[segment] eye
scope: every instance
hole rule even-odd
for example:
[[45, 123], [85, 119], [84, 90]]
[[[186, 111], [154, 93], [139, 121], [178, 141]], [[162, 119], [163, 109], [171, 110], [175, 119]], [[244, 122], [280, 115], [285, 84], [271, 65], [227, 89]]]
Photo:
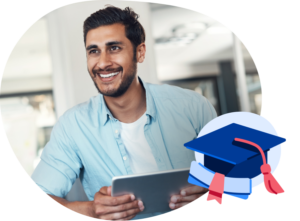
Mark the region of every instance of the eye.
[[89, 51], [89, 55], [90, 54], [98, 53], [98, 50], [93, 50]]
[[111, 51], [114, 51], [120, 49], [120, 47], [118, 46], [112, 46], [111, 49]]

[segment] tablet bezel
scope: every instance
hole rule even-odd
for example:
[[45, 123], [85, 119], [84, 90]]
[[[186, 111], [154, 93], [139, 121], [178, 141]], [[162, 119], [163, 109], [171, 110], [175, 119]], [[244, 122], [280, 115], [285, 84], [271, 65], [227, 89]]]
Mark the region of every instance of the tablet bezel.
[[[172, 211], [169, 207], [169, 202], [171, 195], [175, 194], [179, 194], [181, 189], [188, 186], [192, 186], [188, 182], [189, 172], [190, 168], [184, 168], [180, 169], [177, 169], [161, 171], [154, 172], [148, 173], [135, 174], [120, 176], [113, 177], [112, 182], [112, 196], [120, 196], [126, 194], [135, 194], [136, 198], [142, 200], [145, 206], [145, 210], [138, 214], [143, 214], [159, 212], [163, 212]], [[159, 178], [161, 181], [166, 174], [170, 178], [166, 181], [169, 183], [164, 183], [164, 188], [168, 188], [171, 184], [171, 188], [168, 190], [165, 189], [157, 191], [153, 194], [146, 190], [154, 187], [148, 186], [141, 186], [137, 192], [142, 193], [136, 195], [133, 190], [132, 192], [129, 187], [133, 185], [137, 185], [131, 182], [135, 182], [139, 179], [146, 178], [146, 180], [151, 180], [159, 183]], [[149, 195], [157, 195], [159, 191], [164, 198], [160, 199], [154, 198], [158, 201], [156, 205], [152, 204], [154, 199], [149, 200], [152, 197]], [[119, 181], [121, 181], [122, 185], [117, 187]], [[148, 203], [143, 200], [143, 197], [148, 200]], [[151, 204], [151, 209], [147, 205]], [[127, 178], [128, 182], [124, 185]], [[151, 182], [148, 182], [147, 184], [151, 185]], [[144, 183], [142, 179], [140, 183]], [[178, 191], [174, 191], [175, 188]], [[144, 191], [140, 190], [144, 189]]]

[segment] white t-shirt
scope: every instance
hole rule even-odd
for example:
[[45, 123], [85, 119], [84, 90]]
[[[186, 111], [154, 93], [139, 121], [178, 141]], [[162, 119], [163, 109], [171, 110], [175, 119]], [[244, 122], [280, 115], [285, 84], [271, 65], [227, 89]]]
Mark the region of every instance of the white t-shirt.
[[134, 174], [138, 173], [142, 173], [158, 171], [158, 167], [157, 165], [151, 149], [145, 137], [144, 132], [144, 126], [147, 120], [146, 114], [144, 114], [136, 121], [132, 123], [124, 123], [120, 122], [121, 124], [121, 130], [120, 134], [126, 149], [128, 155], [131, 168]]

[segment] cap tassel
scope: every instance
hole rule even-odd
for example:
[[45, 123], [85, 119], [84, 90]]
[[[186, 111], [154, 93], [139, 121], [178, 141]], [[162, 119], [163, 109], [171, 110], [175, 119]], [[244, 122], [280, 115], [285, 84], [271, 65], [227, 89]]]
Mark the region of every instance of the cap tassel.
[[208, 201], [212, 200], [216, 200], [220, 205], [222, 202], [222, 195], [224, 191], [224, 185], [225, 175], [219, 173], [215, 173], [215, 174], [209, 187], [209, 194], [207, 200]]
[[266, 188], [269, 192], [274, 194], [283, 193], [284, 191], [277, 181], [276, 180], [271, 173], [271, 168], [269, 164], [263, 164], [260, 169], [264, 176], [264, 181]]
[[261, 147], [258, 145], [250, 141], [238, 138], [233, 139], [236, 141], [245, 143], [251, 145], [255, 147], [259, 150], [263, 160], [263, 164], [260, 169], [262, 173], [264, 176], [264, 181], [266, 189], [271, 193], [276, 194], [285, 192], [276, 180], [271, 173], [271, 169], [270, 165], [266, 163], [266, 160], [265, 155]]

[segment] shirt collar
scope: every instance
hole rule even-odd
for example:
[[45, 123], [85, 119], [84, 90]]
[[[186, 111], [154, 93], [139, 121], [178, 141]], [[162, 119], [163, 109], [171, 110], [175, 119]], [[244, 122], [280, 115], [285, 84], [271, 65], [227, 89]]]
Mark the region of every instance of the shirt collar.
[[[146, 115], [152, 116], [151, 117], [155, 120], [156, 118], [156, 110], [154, 101], [152, 95], [150, 91], [149, 86], [146, 82], [145, 84], [140, 77], [138, 77], [139, 81], [142, 85], [144, 88], [146, 92]], [[101, 123], [103, 127], [107, 122], [109, 119], [113, 119], [113, 117], [110, 111], [105, 102], [103, 95], [101, 95], [100, 98], [100, 102], [102, 103], [101, 108]]]
[[146, 115], [152, 116], [151, 117], [155, 120], [156, 118], [156, 109], [153, 97], [150, 90], [149, 85], [148, 83], [144, 83], [140, 77], [138, 77], [138, 78], [140, 82], [143, 86], [145, 88], [146, 94]]

